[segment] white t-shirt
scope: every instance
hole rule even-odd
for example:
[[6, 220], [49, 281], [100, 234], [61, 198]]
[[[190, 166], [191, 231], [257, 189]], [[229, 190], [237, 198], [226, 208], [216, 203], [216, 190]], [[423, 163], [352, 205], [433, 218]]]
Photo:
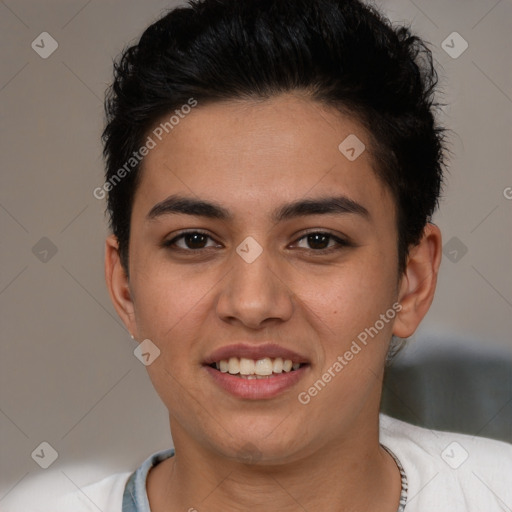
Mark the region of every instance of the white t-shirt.
[[[380, 442], [398, 458], [406, 474], [408, 487], [405, 512], [495, 512], [512, 511], [512, 444], [468, 435], [436, 431], [412, 425], [380, 414]], [[66, 496], [53, 504], [31, 508], [34, 512], [122, 512], [123, 496], [126, 484], [132, 472], [115, 474]], [[164, 450], [148, 458], [138, 469], [134, 481], [137, 488], [137, 512], [149, 512], [145, 483], [146, 476], [150, 468], [171, 454], [174, 450]]]

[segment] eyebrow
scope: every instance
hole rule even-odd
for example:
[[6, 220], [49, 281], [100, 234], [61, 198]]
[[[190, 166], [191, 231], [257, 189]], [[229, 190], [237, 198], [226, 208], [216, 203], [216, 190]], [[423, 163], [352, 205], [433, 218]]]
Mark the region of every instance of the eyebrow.
[[[303, 199], [284, 204], [273, 211], [270, 218], [276, 223], [302, 216], [324, 214], [357, 214], [368, 220], [370, 216], [369, 212], [364, 206], [345, 196], [330, 196], [326, 197]], [[228, 221], [232, 221], [234, 217], [232, 212], [217, 203], [178, 195], [171, 195], [164, 200], [154, 205], [146, 216], [146, 220], [153, 220], [164, 215], [175, 214], [182, 214]]]

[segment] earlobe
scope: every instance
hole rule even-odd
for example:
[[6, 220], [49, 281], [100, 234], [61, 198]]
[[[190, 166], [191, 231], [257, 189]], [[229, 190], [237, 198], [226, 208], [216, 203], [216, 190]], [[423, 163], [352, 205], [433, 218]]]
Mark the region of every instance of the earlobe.
[[105, 278], [110, 297], [117, 312], [129, 332], [136, 334], [136, 328], [134, 314], [134, 306], [129, 285], [129, 281], [119, 255], [119, 245], [117, 239], [113, 234], [107, 237], [105, 245]]
[[422, 238], [418, 244], [410, 249], [405, 270], [401, 282], [398, 300], [402, 307], [395, 320], [393, 328], [393, 334], [402, 338], [407, 338], [413, 334], [428, 311], [433, 300], [436, 287], [438, 272], [441, 260], [442, 248], [442, 240], [439, 228], [435, 224], [428, 223], [425, 227]]

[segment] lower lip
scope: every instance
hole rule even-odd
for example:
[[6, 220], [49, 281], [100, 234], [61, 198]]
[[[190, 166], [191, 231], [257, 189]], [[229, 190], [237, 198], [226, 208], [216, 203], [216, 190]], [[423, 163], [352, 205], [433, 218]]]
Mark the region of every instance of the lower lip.
[[270, 399], [290, 388], [300, 380], [308, 369], [310, 365], [303, 365], [298, 369], [293, 371], [276, 374], [264, 379], [248, 379], [235, 376], [228, 373], [224, 373], [209, 366], [203, 366], [211, 376], [216, 384], [233, 395], [240, 398], [256, 400], [261, 399]]

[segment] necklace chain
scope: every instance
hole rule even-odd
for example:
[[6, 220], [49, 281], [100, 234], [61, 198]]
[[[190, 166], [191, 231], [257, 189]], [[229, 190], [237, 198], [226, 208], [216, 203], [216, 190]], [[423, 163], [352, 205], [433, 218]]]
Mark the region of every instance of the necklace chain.
[[407, 477], [403, 466], [397, 456], [385, 445], [381, 444], [381, 445], [393, 458], [400, 472], [401, 478], [401, 491], [399, 505], [397, 512], [404, 512], [407, 501], [408, 487]]

